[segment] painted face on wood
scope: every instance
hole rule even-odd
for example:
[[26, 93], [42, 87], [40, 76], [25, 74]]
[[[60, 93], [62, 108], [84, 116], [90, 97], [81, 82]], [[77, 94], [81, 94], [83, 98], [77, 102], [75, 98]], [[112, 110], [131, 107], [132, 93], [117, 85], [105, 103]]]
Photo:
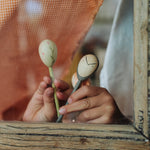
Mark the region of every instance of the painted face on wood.
[[82, 58], [79, 63], [78, 66], [78, 70], [77, 68], [78, 74], [79, 76], [83, 78], [89, 77], [92, 73], [94, 73], [97, 68], [99, 63], [97, 57], [95, 55], [89, 54], [90, 55], [86, 55], [83, 57]]

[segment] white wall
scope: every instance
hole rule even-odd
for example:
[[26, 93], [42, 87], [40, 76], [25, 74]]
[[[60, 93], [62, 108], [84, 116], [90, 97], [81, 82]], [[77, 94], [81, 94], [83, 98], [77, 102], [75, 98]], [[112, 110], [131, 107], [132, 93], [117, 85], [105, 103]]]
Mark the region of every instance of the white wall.
[[116, 9], [117, 4], [119, 0], [104, 0], [104, 2], [102, 6], [101, 6], [99, 11], [94, 22], [94, 23], [86, 37], [85, 41], [87, 41], [91, 39], [93, 37], [98, 37], [105, 41], [106, 42], [108, 41], [110, 32], [113, 19]]

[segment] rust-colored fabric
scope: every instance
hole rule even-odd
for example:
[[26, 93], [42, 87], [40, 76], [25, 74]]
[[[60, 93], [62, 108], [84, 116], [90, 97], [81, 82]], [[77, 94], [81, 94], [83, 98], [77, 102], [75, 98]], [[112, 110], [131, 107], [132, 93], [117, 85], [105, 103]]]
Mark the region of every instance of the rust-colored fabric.
[[58, 55], [56, 63], [54, 65], [54, 74], [56, 78], [61, 78], [66, 75], [71, 62], [72, 55], [75, 50], [79, 47], [85, 35], [89, 29], [93, 22], [95, 16], [101, 5], [104, 0], [6, 0], [1, 0], [0, 3], [0, 71], [0, 119], [9, 120], [19, 120], [29, 100], [33, 94], [39, 83], [44, 75], [48, 75], [48, 70], [46, 66], [42, 63], [38, 54], [38, 47], [41, 41], [45, 39], [49, 39], [53, 40], [56, 44], [58, 48]]

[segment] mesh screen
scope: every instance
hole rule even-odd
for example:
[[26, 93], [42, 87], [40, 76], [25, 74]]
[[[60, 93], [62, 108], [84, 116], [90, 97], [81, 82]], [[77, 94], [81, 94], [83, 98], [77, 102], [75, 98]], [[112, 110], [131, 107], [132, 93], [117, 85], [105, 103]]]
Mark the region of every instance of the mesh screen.
[[0, 0], [0, 44], [1, 48], [0, 53], [0, 79], [1, 83], [0, 90], [0, 109], [1, 119], [8, 120], [12, 120], [14, 119], [19, 120], [28, 102], [38, 85], [44, 75], [48, 75], [48, 70], [46, 66], [42, 63], [38, 54], [38, 47], [40, 42], [45, 39], [49, 39], [53, 40], [56, 44], [58, 49], [58, 55], [56, 63], [54, 65], [54, 74], [56, 78], [61, 78], [67, 74], [71, 61], [72, 56], [75, 51], [81, 44], [83, 39], [93, 22], [95, 16], [98, 10], [101, 5], [103, 0], [6, 0]]

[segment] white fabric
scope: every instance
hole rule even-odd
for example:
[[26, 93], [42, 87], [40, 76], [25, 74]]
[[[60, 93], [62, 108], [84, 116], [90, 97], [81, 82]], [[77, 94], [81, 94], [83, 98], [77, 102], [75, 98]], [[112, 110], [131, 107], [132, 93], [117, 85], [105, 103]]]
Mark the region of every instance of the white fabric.
[[114, 98], [123, 114], [127, 116], [128, 117], [132, 117], [133, 115], [133, 1], [131, 0], [120, 0], [118, 6], [114, 20], [107, 49], [103, 68], [100, 75], [100, 85], [108, 90]]

